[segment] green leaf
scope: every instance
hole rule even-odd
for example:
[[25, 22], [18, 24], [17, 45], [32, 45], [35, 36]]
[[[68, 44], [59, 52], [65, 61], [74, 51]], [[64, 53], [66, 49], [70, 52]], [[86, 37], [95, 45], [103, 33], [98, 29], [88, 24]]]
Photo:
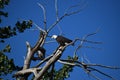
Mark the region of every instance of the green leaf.
[[11, 49], [10, 45], [7, 45], [3, 51], [4, 52], [10, 52], [11, 50]]

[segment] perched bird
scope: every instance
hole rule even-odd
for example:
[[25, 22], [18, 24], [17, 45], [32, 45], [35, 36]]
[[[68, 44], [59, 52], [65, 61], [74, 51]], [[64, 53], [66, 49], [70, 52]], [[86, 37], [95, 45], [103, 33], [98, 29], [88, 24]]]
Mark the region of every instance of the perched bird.
[[42, 60], [43, 59], [45, 58], [45, 54], [46, 50], [42, 47], [39, 47], [38, 51], [37, 52], [38, 57]]
[[51, 39], [52, 37], [54, 39], [62, 46], [64, 46], [72, 42], [73, 41], [65, 37], [58, 35], [52, 35]]

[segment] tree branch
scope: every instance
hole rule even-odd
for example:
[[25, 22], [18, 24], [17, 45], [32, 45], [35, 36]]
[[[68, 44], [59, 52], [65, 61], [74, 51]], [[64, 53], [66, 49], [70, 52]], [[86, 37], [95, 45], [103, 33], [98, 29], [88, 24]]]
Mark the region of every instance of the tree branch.
[[42, 79], [42, 77], [46, 71], [50, 68], [50, 66], [56, 62], [61, 56], [63, 52], [66, 47], [67, 46], [59, 46], [53, 56], [53, 57], [48, 60], [48, 63], [47, 61], [45, 65], [42, 69], [37, 75], [34, 80], [38, 80]]
[[46, 33], [46, 31], [41, 28], [35, 23], [32, 24], [35, 25], [36, 28], [41, 31]]
[[97, 69], [90, 67], [88, 67], [88, 68], [101, 74], [112, 79], [113, 80], [115, 80], [113, 77]]
[[64, 15], [61, 17], [50, 26], [47, 31], [49, 33], [56, 25], [58, 23], [66, 16], [68, 15]]
[[112, 79], [113, 80], [115, 80], [113, 77], [97, 69], [91, 67], [93, 66], [102, 67], [110, 69], [120, 69], [120, 68], [117, 67], [107, 66], [99, 64], [87, 64], [83, 62], [76, 61], [72, 60], [61, 60], [63, 59], [60, 60], [59, 58], [58, 62], [60, 62], [60, 63], [72, 66], [77, 66], [83, 68], [85, 72], [89, 74], [93, 77], [98, 80], [102, 80], [101, 79], [91, 73], [91, 72], [95, 71], [103, 75]]
[[84, 41], [86, 41], [86, 39], [90, 36], [94, 35], [100, 30], [98, 29], [93, 33], [91, 33], [84, 36], [83, 37], [80, 44], [79, 45], [75, 50], [74, 52], [74, 56], [76, 56], [77, 51], [83, 46]]
[[42, 47], [44, 43], [47, 35], [48, 34], [44, 34], [44, 32], [41, 32], [40, 35], [39, 39], [35, 46], [34, 47], [30, 49], [28, 47], [28, 50], [27, 55], [25, 60], [23, 69], [28, 69], [30, 66], [31, 61], [34, 54], [41, 45]]
[[105, 68], [114, 69], [120, 69], [119, 67], [113, 66], [109, 66], [98, 64], [87, 64], [85, 65], [92, 66], [96, 66]]
[[19, 71], [16, 73], [15, 73], [13, 77], [22, 76], [26, 75], [27, 74], [34, 73], [35, 77], [37, 74], [37, 72], [41, 70], [41, 68], [32, 68], [28, 69]]
[[35, 67], [38, 67], [44, 63], [44, 62], [49, 60], [53, 55], [51, 55], [47, 57], [38, 63]]
[[38, 5], [42, 8], [43, 12], [44, 20], [44, 29], [46, 32], [47, 28], [47, 21], [46, 16], [46, 12], [45, 8], [42, 4], [38, 3]]
[[88, 74], [97, 80], [102, 80], [100, 78], [95, 75], [91, 73], [86, 73]]
[[[82, 5], [80, 4], [81, 2], [79, 4], [71, 6], [65, 10], [64, 14], [67, 14], [68, 16], [79, 13], [81, 10], [85, 8], [87, 3], [83, 3]], [[75, 11], [68, 12], [71, 10], [75, 8], [79, 8]]]
[[[57, 20], [48, 28], [47, 32], [50, 32], [52, 28], [54, 28], [58, 22], [59, 23], [64, 17], [68, 16], [79, 13], [81, 10], [81, 9], [74, 11], [73, 11], [69, 13], [68, 14], [68, 10], [72, 9], [72, 8], [80, 6], [80, 4], [72, 6], [65, 10], [64, 14], [62, 14], [64, 15], [59, 18], [58, 15], [58, 9], [57, 0], [55, 0], [55, 6], [56, 16]], [[85, 7], [84, 5], [83, 7]]]
[[58, 7], [57, 0], [55, 0], [55, 6], [56, 16], [57, 22], [59, 20], [58, 13]]
[[27, 49], [28, 53], [27, 51], [27, 55], [24, 61], [24, 63], [23, 70], [29, 68], [30, 64], [31, 57], [29, 57], [31, 54], [31, 48], [29, 42], [26, 41]]

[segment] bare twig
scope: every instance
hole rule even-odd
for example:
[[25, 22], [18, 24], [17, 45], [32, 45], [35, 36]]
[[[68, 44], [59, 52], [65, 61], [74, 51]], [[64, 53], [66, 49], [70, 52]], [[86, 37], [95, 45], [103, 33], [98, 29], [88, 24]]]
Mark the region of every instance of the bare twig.
[[42, 4], [38, 3], [37, 3], [42, 9], [43, 10], [44, 22], [44, 29], [46, 32], [47, 28], [47, 23], [46, 16], [46, 12], [45, 8]]
[[88, 61], [87, 55], [86, 57], [85, 53], [82, 57], [83, 60], [81, 62], [87, 63], [91, 63], [89, 59]]
[[28, 29], [32, 31], [37, 31], [39, 29]]
[[100, 78], [95, 75], [91, 73], [88, 73], [88, 75], [89, 75], [96, 79], [97, 80], [102, 80]]
[[60, 31], [59, 35], [62, 35], [63, 33], [60, 25], [58, 24], [57, 26], [59, 31]]
[[45, 44], [57, 42], [53, 40], [51, 41], [46, 41]]
[[79, 13], [81, 10], [75, 10], [77, 11], [73, 11], [69, 13], [67, 12], [64, 13], [64, 15], [70, 16], [71, 15]]
[[55, 0], [55, 6], [56, 16], [57, 22], [59, 20], [58, 13], [58, 7], [57, 0]]
[[[80, 5], [81, 1], [79, 4], [71, 6], [65, 10], [64, 14], [67, 14], [68, 16], [78, 13], [83, 9], [86, 7], [87, 3], [81, 4]], [[80, 8], [75, 11], [68, 12], [71, 10], [75, 8]]]
[[70, 12], [66, 12], [69, 10], [75, 7], [81, 6], [79, 5], [75, 5], [71, 7], [70, 7], [67, 9], [66, 10], [64, 14], [62, 14], [64, 15], [59, 18], [58, 15], [58, 9], [57, 0], [55, 0], [55, 4], [56, 16], [57, 20], [48, 28], [47, 32], [50, 32], [52, 28], [54, 28], [58, 22], [59, 23], [64, 17], [68, 16], [79, 13], [81, 10], [81, 9], [74, 11]]
[[36, 26], [35, 27], [39, 30], [43, 32], [47, 32], [45, 30], [40, 27], [35, 23], [32, 24]]
[[51, 55], [47, 57], [38, 63], [35, 67], [38, 67], [46, 61], [47, 61], [54, 55]]
[[97, 69], [91, 67], [87, 67], [90, 69], [94, 71], [96, 71], [101, 74], [112, 79], [113, 80], [115, 80], [113, 77]]
[[89, 46], [81, 46], [84, 48], [90, 48], [98, 50], [102, 50], [102, 48], [100, 48]]
[[82, 41], [94, 44], [102, 44], [102, 42], [93, 41], [87, 40], [83, 39], [85, 40], [78, 38], [76, 38], [80, 41]]
[[47, 32], [49, 33], [56, 25], [57, 24], [67, 15], [63, 15], [63, 16], [59, 18], [60, 19], [56, 21], [48, 28]]
[[[57, 0], [55, 0], [55, 5], [56, 17], [56, 21], [60, 20], [59, 19], [58, 10], [58, 4]], [[59, 24], [57, 24], [58, 29], [60, 32], [61, 35], [62, 33], [62, 31]]]
[[77, 52], [81, 47], [82, 47], [84, 42], [88, 37], [96, 34], [99, 30], [98, 29], [93, 33], [91, 33], [84, 36], [83, 37], [79, 46], [75, 49], [74, 54], [75, 57]]
[[108, 66], [99, 64], [87, 64], [85, 65], [92, 66], [96, 66], [105, 68], [114, 69], [120, 69], [119, 67], [112, 66]]

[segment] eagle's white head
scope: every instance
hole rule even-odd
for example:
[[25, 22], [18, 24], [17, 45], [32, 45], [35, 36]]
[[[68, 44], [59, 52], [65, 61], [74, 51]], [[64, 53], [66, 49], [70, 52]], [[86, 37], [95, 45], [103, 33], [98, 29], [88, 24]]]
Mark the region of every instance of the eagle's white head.
[[57, 35], [52, 35], [52, 37], [50, 38], [56, 39], [57, 37]]

